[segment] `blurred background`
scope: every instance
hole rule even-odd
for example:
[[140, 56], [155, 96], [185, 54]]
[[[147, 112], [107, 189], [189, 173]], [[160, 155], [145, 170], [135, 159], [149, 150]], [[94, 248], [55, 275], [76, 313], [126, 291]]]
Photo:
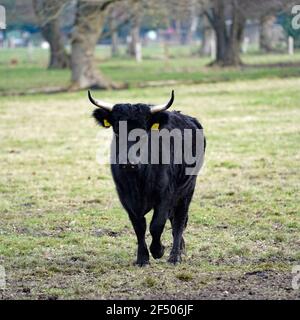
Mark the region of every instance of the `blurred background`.
[[[139, 86], [151, 85], [153, 81], [205, 82], [236, 78], [240, 74], [233, 70], [229, 73], [228, 68], [245, 68], [248, 78], [259, 77], [267, 72], [273, 75], [294, 75], [298, 72], [288, 64], [297, 62], [299, 57], [300, 34], [297, 28], [299, 7], [295, 6], [295, 1], [283, 0], [260, 1], [256, 0], [198, 0], [142, 1], [126, 0], [104, 1], [91, 0], [87, 1], [55, 0], [9, 0], [0, 2], [6, 9], [7, 28], [0, 31], [0, 63], [1, 73], [6, 75], [0, 81], [0, 93], [32, 91], [43, 88], [43, 91], [77, 90], [89, 87], [100, 88], [122, 88], [130, 85]], [[32, 75], [31, 81], [24, 83], [22, 78], [25, 67], [27, 76]], [[47, 70], [65, 70], [65, 72], [44, 72]], [[271, 71], [262, 70], [263, 67], [274, 67]], [[122, 68], [123, 72], [118, 72], [118, 67]], [[227, 68], [227, 72], [222, 72], [222, 68]]]
[[[0, 299], [93, 299], [97, 298], [146, 299], [299, 299], [299, 291], [292, 289], [292, 268], [300, 262], [299, 222], [300, 122], [300, 2], [285, 0], [139, 0], [76, 1], [56, 0], [0, 0], [0, 235], [0, 266], [6, 273], [6, 290], [0, 289]], [[203, 126], [207, 142], [205, 162], [197, 181], [194, 197], [190, 207], [188, 225], [185, 233], [187, 252], [181, 265], [174, 267], [168, 265], [164, 256], [160, 261], [152, 259], [150, 266], [142, 270], [133, 266], [136, 238], [130, 222], [119, 201], [108, 165], [99, 165], [96, 160], [97, 152], [103, 150], [104, 139], [110, 139], [111, 131], [97, 127], [91, 116], [93, 108], [87, 97], [87, 88], [92, 88], [94, 97], [113, 103], [146, 103], [161, 104], [168, 100], [171, 90], [175, 89], [175, 102], [171, 108], [197, 118]], [[162, 234], [167, 253], [171, 250], [172, 236], [169, 223]]]

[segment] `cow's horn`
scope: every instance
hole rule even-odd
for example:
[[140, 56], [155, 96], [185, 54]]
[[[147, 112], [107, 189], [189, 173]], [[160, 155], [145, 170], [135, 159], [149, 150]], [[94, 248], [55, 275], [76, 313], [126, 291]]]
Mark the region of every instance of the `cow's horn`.
[[151, 113], [154, 113], [166, 110], [173, 104], [174, 98], [174, 90], [172, 90], [171, 97], [168, 103], [167, 104], [157, 105], [151, 107]]
[[112, 111], [114, 105], [109, 103], [103, 102], [105, 101], [96, 100], [93, 98], [89, 90], [88, 91], [88, 95], [90, 102], [100, 108], [102, 108], [108, 111]]

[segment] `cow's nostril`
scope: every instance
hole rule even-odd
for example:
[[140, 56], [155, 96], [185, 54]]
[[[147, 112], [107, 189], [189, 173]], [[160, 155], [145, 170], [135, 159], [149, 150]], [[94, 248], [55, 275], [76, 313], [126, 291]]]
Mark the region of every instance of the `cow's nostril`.
[[127, 164], [125, 164], [121, 166], [122, 169], [129, 170], [134, 170], [138, 168], [138, 165], [129, 163]]

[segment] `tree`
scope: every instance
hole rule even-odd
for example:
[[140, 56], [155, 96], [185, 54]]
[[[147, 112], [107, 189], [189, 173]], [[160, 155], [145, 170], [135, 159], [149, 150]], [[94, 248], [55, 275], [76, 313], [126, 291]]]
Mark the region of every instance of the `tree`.
[[266, 15], [261, 16], [260, 21], [260, 37], [259, 42], [260, 50], [264, 52], [271, 52], [274, 50], [272, 42], [272, 28], [276, 19], [277, 18], [273, 15], [268, 14]]
[[[259, 6], [260, 10], [257, 10], [257, 15], [260, 22], [260, 49], [264, 52], [270, 52], [275, 50], [273, 46], [272, 39], [272, 29], [278, 15], [282, 14], [284, 12], [288, 9], [291, 9], [292, 5], [296, 4], [296, 1], [288, 0], [271, 0], [268, 2], [261, 4], [256, 0], [254, 2], [255, 6]], [[292, 10], [287, 10], [290, 12]]]
[[133, 14], [132, 16], [130, 30], [130, 40], [128, 44], [128, 54], [133, 57], [137, 58], [138, 54], [138, 45], [139, 47], [141, 41], [140, 38], [140, 29], [142, 18], [142, 11], [143, 9], [142, 2], [135, 1], [132, 5], [131, 10]]
[[217, 48], [217, 58], [211, 65], [228, 66], [237, 66], [242, 64], [240, 56], [241, 46], [246, 19], [256, 19], [268, 15], [274, 15], [280, 11], [285, 9], [296, 2], [293, 0], [270, 0], [266, 1], [256, 0], [200, 0], [203, 7], [204, 14], [206, 15], [216, 34]]
[[[239, 5], [237, 0], [212, 0], [209, 8], [205, 9], [204, 12], [213, 28], [215, 32], [217, 45], [216, 60], [211, 64], [222, 66], [237, 66], [241, 64], [240, 53], [241, 43], [243, 39], [243, 34], [246, 18], [243, 11]], [[230, 26], [227, 28], [227, 20], [230, 20]]]
[[77, 3], [76, 16], [72, 35], [71, 44], [72, 53], [71, 54], [71, 68], [72, 74], [70, 90], [75, 90], [89, 88], [107, 89], [116, 87], [116, 85], [109, 80], [105, 78], [103, 74], [96, 67], [94, 54], [96, 45], [102, 32], [104, 26], [105, 18], [109, 5], [117, 1], [122, 1], [120, 0], [109, 0], [105, 1], [79, 0]]
[[101, 40], [108, 39], [108, 37], [111, 41], [111, 56], [117, 56], [119, 53], [119, 38], [118, 31], [123, 27], [129, 24], [134, 14], [128, 10], [129, 6], [129, 1], [122, 0], [122, 2], [118, 2], [114, 5], [111, 5], [110, 8], [108, 15], [107, 13], [108, 27], [105, 32], [101, 33]]
[[50, 45], [50, 56], [48, 68], [51, 69], [60, 69], [69, 68], [70, 64], [70, 58], [65, 49], [64, 40], [62, 36], [60, 25], [60, 16], [62, 11], [64, 7], [68, 2], [68, 0], [33, 0], [33, 6], [36, 14], [38, 18], [41, 29], [42, 34], [45, 39]]
[[187, 19], [187, 31], [185, 41], [186, 44], [190, 44], [192, 42], [193, 38], [194, 35], [197, 29], [199, 21], [198, 16], [199, 13], [197, 9], [199, 9], [198, 8], [196, 0], [190, 0], [188, 8]]
[[211, 49], [212, 42], [214, 38], [214, 31], [211, 26], [206, 16], [204, 14], [201, 19], [202, 25], [202, 41], [200, 50], [200, 54], [202, 55], [206, 55], [206, 56], [211, 54], [212, 48]]
[[117, 23], [117, 15], [116, 8], [113, 7], [109, 18], [109, 23], [111, 39], [111, 55], [114, 56], [118, 56], [119, 54], [118, 38]]

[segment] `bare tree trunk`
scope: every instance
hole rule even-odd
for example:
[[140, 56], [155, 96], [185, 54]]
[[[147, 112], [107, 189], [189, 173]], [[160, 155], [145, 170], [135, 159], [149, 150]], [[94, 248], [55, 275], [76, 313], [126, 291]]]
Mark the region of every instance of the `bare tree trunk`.
[[193, 42], [195, 33], [197, 29], [199, 21], [197, 16], [193, 17], [193, 19], [189, 28], [188, 31], [186, 38], [186, 44], [190, 45]]
[[[118, 37], [117, 31], [113, 31], [111, 37], [111, 50], [112, 56], [118, 56], [119, 54]], [[114, 28], [114, 23], [113, 26]]]
[[104, 77], [97, 67], [94, 54], [96, 45], [102, 32], [104, 21], [104, 5], [96, 2], [78, 1], [77, 10], [71, 44], [72, 46], [71, 62], [72, 82], [70, 90], [75, 90], [87, 88], [96, 88], [103, 89], [112, 88], [113, 84]]
[[214, 16], [214, 23], [213, 27], [214, 27], [216, 33], [217, 51], [216, 61], [213, 63], [222, 65], [225, 61], [225, 57], [227, 48], [228, 40], [228, 35], [226, 29], [226, 25], [224, 9], [224, 5], [222, 1], [223, 0], [217, 0], [215, 1], [216, 5]]
[[42, 27], [42, 32], [43, 36], [50, 46], [50, 58], [48, 68], [51, 69], [64, 69], [70, 67], [70, 57], [65, 50], [63, 38], [62, 38], [59, 26], [59, 23], [56, 19]]
[[134, 6], [133, 11], [134, 9], [134, 14], [131, 23], [130, 40], [128, 50], [128, 54], [133, 57], [136, 57], [138, 53], [137, 53], [139, 42], [140, 44], [140, 32], [141, 16], [140, 9], [141, 11], [140, 5], [137, 3], [135, 3]]
[[129, 50], [129, 54], [134, 57], [136, 56], [136, 52], [138, 43], [140, 43], [140, 35], [139, 37], [140, 27], [138, 22], [137, 20], [139, 19], [134, 19], [133, 25], [131, 29], [131, 38]]
[[197, 1], [193, 0], [190, 2], [189, 11], [189, 19], [188, 30], [187, 34], [185, 38], [185, 44], [191, 45], [190, 44], [192, 43], [194, 36], [195, 33], [197, 29], [199, 21], [198, 17], [198, 13], [196, 9], [196, 2]]
[[267, 16], [262, 16], [260, 20], [260, 36], [259, 40], [260, 50], [264, 52], [270, 52], [274, 51], [274, 49], [272, 45], [272, 27], [276, 18], [272, 15], [265, 15]]
[[117, 19], [116, 10], [113, 9], [111, 13], [111, 15], [109, 21], [111, 36], [111, 55], [114, 56], [118, 56], [119, 54], [118, 38], [117, 25]]
[[212, 46], [212, 41], [214, 41], [214, 30], [210, 28], [205, 28], [207, 29], [203, 30], [203, 35], [202, 42], [200, 50], [201, 55], [207, 56], [211, 54], [211, 49], [212, 51], [211, 44]]
[[213, 39], [214, 35], [214, 31], [210, 25], [205, 15], [202, 18], [202, 41], [200, 50], [200, 54], [203, 55], [207, 56], [211, 54], [211, 43]]
[[244, 30], [245, 24], [245, 19], [235, 3], [235, 1], [233, 7], [232, 19], [232, 23], [230, 31], [229, 42], [226, 49], [224, 65], [227, 66], [237, 66], [242, 64], [242, 62], [240, 56], [241, 46], [243, 39]]
[[65, 49], [64, 42], [60, 28], [60, 11], [64, 4], [64, 1], [50, 0], [34, 0], [33, 5], [35, 12], [40, 22], [41, 31], [44, 38], [50, 45], [50, 57], [48, 67], [50, 69], [64, 69], [70, 67], [70, 58]]
[[239, 9], [236, 0], [231, 0], [231, 17], [232, 23], [229, 29], [226, 25], [225, 12], [225, 8], [223, 0], [214, 0], [214, 10], [212, 15], [207, 12], [207, 17], [208, 17], [216, 33], [217, 49], [216, 60], [210, 64], [212, 65], [227, 66], [237, 66], [242, 64], [240, 57], [240, 53], [241, 45], [243, 38], [243, 34], [245, 23], [245, 17]]

